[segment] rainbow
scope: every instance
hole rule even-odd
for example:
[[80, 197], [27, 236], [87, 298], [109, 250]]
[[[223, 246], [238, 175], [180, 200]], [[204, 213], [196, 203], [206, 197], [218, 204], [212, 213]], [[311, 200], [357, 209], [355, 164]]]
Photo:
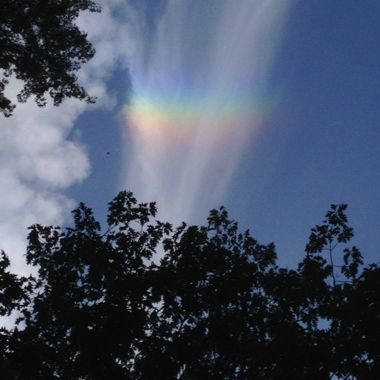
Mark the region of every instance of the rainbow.
[[227, 141], [230, 134], [235, 133], [237, 127], [242, 128], [242, 125], [252, 124], [252, 128], [259, 128], [272, 112], [276, 103], [274, 97], [270, 98], [259, 97], [253, 93], [236, 96], [221, 96], [217, 94], [206, 94], [198, 95], [192, 94], [185, 97], [182, 92], [179, 96], [172, 96], [165, 94], [144, 93], [139, 91], [133, 98], [130, 104], [123, 109], [128, 121], [128, 127], [143, 138], [169, 143], [190, 141], [200, 125], [203, 133], [212, 133]]

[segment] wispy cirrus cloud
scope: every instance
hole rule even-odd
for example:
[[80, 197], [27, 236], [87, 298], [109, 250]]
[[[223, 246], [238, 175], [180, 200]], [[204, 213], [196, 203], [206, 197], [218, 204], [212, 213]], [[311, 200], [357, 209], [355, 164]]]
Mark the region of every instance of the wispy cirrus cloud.
[[135, 190], [142, 198], [158, 200], [163, 216], [173, 221], [195, 217], [198, 212], [214, 206], [221, 201], [228, 187], [230, 178], [240, 159], [246, 144], [263, 124], [273, 108], [273, 100], [266, 86], [291, 0], [279, 1], [275, 0], [201, 1], [169, 0], [157, 21], [153, 38], [148, 38], [138, 27], [134, 37], [143, 48], [131, 57], [130, 66], [134, 95], [125, 110], [126, 126], [133, 140], [132, 150], [129, 143], [125, 158], [126, 165], [122, 183]]

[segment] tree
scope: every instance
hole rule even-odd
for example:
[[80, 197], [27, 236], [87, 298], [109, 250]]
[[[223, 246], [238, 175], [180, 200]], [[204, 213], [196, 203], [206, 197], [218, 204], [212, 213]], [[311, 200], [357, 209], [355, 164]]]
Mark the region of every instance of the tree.
[[23, 88], [17, 96], [18, 102], [25, 102], [31, 95], [35, 96], [36, 103], [40, 106], [46, 105], [46, 95], [51, 97], [55, 105], [59, 105], [65, 98], [73, 97], [91, 102], [95, 100], [89, 96], [84, 88], [78, 84], [76, 73], [83, 63], [92, 58], [95, 52], [91, 44], [86, 38], [86, 34], [80, 30], [75, 23], [80, 11], [100, 12], [100, 7], [92, 0], [0, 0], [0, 111], [6, 116], [11, 116], [15, 106], [4, 93], [9, 80], [13, 76], [23, 82]]
[[[30, 228], [26, 260], [38, 269], [38, 277], [25, 279], [9, 273], [7, 257], [3, 256], [0, 267], [0, 284], [3, 290], [0, 300], [0, 313], [18, 312], [19, 317], [16, 327], [10, 330], [2, 329], [0, 366], [2, 376], [10, 380], [23, 379], [155, 379], [274, 379], [377, 379], [380, 373], [379, 325], [380, 321], [379, 266], [371, 265], [361, 269], [362, 261], [360, 253], [355, 247], [346, 247], [354, 232], [348, 225], [345, 205], [332, 206], [322, 224], [313, 228], [306, 249], [306, 256], [296, 269], [277, 267], [274, 244], [261, 245], [246, 231], [240, 233], [237, 222], [229, 219], [226, 209], [212, 210], [205, 226], [181, 225], [175, 228], [156, 219], [155, 203], [138, 203], [130, 192], [121, 192], [109, 205], [107, 229], [102, 229], [91, 210], [83, 204], [73, 211], [74, 225], [66, 229], [36, 225]], [[341, 246], [343, 256], [341, 270], [344, 280], [338, 280], [333, 272], [330, 247], [333, 241], [335, 251]]]
[[[27, 279], [16, 275], [9, 272], [10, 260], [3, 251], [0, 251], [0, 317], [10, 316], [14, 310], [18, 310], [27, 304], [26, 287]], [[0, 327], [0, 373], [7, 373], [6, 364], [7, 366], [7, 358], [6, 354], [10, 344], [11, 334], [9, 330], [4, 327]]]
[[[269, 317], [268, 303], [262, 288], [262, 279], [274, 264], [276, 257], [272, 243], [267, 246], [261, 245], [247, 233], [239, 233], [237, 223], [228, 219], [227, 212], [223, 208], [210, 212], [207, 226], [200, 227], [183, 225], [174, 231], [174, 235], [164, 241], [165, 254], [159, 267], [152, 273], [154, 294], [150, 333], [143, 343], [136, 365], [138, 379], [175, 379], [181, 373], [181, 378], [192, 379], [204, 379], [213, 378], [224, 379], [265, 377], [260, 374], [261, 363], [265, 360], [267, 327], [263, 324], [256, 323]], [[252, 357], [253, 351], [257, 357]]]
[[13, 334], [12, 350], [9, 358], [10, 366], [20, 379], [76, 379], [128, 379], [133, 359], [147, 328], [147, 314], [149, 309], [148, 294], [149, 286], [146, 278], [149, 261], [158, 242], [170, 226], [157, 222], [148, 223], [156, 212], [154, 203], [137, 205], [131, 193], [122, 192], [110, 205], [110, 212], [108, 216], [109, 229], [103, 234], [90, 209], [82, 203], [74, 212], [74, 227], [64, 232], [59, 228], [36, 225], [30, 228], [27, 261], [39, 268], [39, 275], [30, 294], [31, 304], [21, 310], [22, 322], [28, 327]]

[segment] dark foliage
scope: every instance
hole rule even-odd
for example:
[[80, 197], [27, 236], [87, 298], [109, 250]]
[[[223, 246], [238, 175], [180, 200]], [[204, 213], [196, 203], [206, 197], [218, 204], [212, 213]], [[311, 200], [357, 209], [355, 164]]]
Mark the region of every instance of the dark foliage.
[[[14, 310], [20, 316], [13, 330], [2, 329], [0, 333], [2, 379], [161, 379], [165, 380], [176, 379], [375, 379], [380, 378], [380, 269], [376, 264], [362, 268], [362, 258], [358, 248], [347, 246], [354, 233], [347, 223], [346, 205], [332, 206], [322, 224], [313, 228], [306, 249], [306, 256], [296, 269], [278, 268], [274, 244], [260, 245], [248, 232], [240, 233], [236, 222], [231, 221], [223, 208], [211, 212], [206, 226], [190, 226], [183, 224], [176, 229], [155, 219], [156, 207], [154, 203], [139, 205], [131, 193], [122, 192], [109, 204], [108, 227], [104, 232], [89, 208], [82, 204], [73, 212], [74, 226], [65, 229], [35, 225], [30, 228], [27, 262], [38, 269], [38, 278], [20, 278], [8, 272], [9, 260], [2, 254], [0, 265], [0, 313], [5, 315]], [[341, 275], [334, 274], [333, 255], [342, 250]], [[156, 254], [162, 257], [161, 261], [152, 260]]]
[[19, 102], [25, 102], [31, 95], [35, 96], [36, 103], [40, 106], [46, 105], [46, 94], [51, 97], [55, 105], [59, 105], [65, 98], [72, 97], [89, 101], [94, 101], [77, 82], [76, 73], [83, 63], [87, 62], [94, 54], [94, 50], [91, 44], [87, 41], [85, 33], [79, 30], [75, 23], [80, 11], [98, 12], [100, 9], [93, 0], [0, 0], [0, 111], [6, 116], [10, 116], [15, 108], [10, 99], [5, 96], [4, 91], [10, 77], [14, 76], [22, 81], [24, 86], [17, 97]]

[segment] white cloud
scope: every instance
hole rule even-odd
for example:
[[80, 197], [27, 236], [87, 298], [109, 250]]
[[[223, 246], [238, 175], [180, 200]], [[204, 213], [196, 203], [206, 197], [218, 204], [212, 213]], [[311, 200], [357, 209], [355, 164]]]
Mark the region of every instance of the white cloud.
[[[20, 273], [29, 273], [24, 257], [26, 242], [27, 227], [33, 223], [50, 224], [61, 224], [74, 206], [73, 201], [67, 198], [64, 192], [68, 187], [85, 179], [90, 174], [90, 164], [85, 146], [77, 139], [73, 140], [68, 137], [79, 115], [96, 107], [113, 107], [114, 100], [107, 90], [107, 83], [116, 68], [122, 63], [125, 68], [126, 54], [131, 45], [127, 37], [127, 27], [120, 17], [116, 19], [114, 13], [119, 15], [127, 9], [124, 1], [104, 1], [103, 13], [97, 14], [83, 13], [78, 22], [81, 28], [87, 31], [97, 50], [96, 56], [82, 70], [80, 76], [82, 82], [91, 94], [99, 97], [96, 106], [73, 100], [67, 100], [58, 108], [49, 104], [43, 108], [39, 108], [31, 101], [17, 107], [13, 117], [6, 119], [1, 117], [0, 124], [0, 248], [5, 250], [12, 260], [13, 269]], [[21, 86], [17, 81], [13, 81], [7, 91], [13, 98]], [[116, 7], [122, 7], [119, 11]]]

